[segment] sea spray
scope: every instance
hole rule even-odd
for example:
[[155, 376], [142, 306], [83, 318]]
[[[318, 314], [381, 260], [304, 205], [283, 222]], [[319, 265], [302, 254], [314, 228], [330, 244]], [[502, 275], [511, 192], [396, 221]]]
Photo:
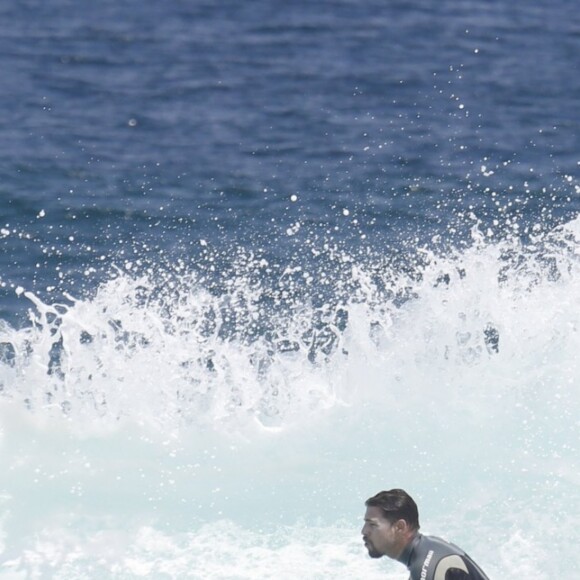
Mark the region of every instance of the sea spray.
[[[282, 267], [275, 277], [261, 258], [249, 259], [217, 288], [185, 267], [171, 273], [122, 268], [90, 298], [68, 297], [59, 304], [45, 304], [26, 291], [32, 305], [29, 326], [17, 330], [3, 323], [0, 338], [1, 432], [1, 573], [8, 577], [94, 577], [94, 573], [112, 577], [281, 578], [370, 577], [404, 577], [396, 563], [368, 561], [358, 537], [362, 502], [377, 490], [396, 485], [408, 488], [420, 504], [424, 528], [462, 544], [493, 577], [546, 579], [568, 574], [573, 546], [562, 537], [562, 530], [572, 530], [578, 513], [579, 349], [579, 221], [575, 221], [549, 233], [495, 243], [476, 232], [473, 246], [463, 251], [420, 251], [412, 268], [392, 269], [389, 262], [337, 254], [341, 278], [328, 268], [324, 286], [316, 285], [322, 272], [302, 266]], [[546, 543], [555, 547], [548, 556], [542, 548]]]

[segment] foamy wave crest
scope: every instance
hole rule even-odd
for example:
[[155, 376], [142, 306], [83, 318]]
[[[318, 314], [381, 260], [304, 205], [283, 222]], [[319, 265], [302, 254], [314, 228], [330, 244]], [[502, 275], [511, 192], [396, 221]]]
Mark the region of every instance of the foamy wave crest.
[[[471, 552], [493, 578], [565, 578], [580, 563], [572, 542], [579, 513], [580, 369], [580, 220], [547, 233], [529, 231], [526, 238], [491, 243], [487, 233], [474, 229], [474, 244], [464, 251], [419, 251], [408, 259], [328, 251], [312, 261], [276, 267], [263, 258], [243, 255], [217, 282], [182, 264], [172, 269], [140, 268], [127, 264], [91, 298], [63, 300], [63, 304], [46, 304], [26, 292], [32, 305], [30, 325], [18, 330], [3, 323], [0, 329], [0, 548], [3, 577], [113, 577], [294, 578], [353, 577], [401, 573], [397, 562], [369, 562], [356, 541], [364, 499], [386, 487], [406, 487], [421, 505], [426, 531], [447, 537]], [[223, 553], [216, 555], [215, 546], [223, 538]]]
[[[522, 380], [507, 377], [505, 365], [516, 359], [545, 361], [540, 371], [554, 377], [554, 361], [578, 343], [578, 221], [545, 235], [539, 233], [524, 247], [519, 240], [491, 244], [475, 229], [472, 249], [440, 255], [421, 250], [408, 268], [396, 269], [390, 260], [333, 255], [325, 267], [290, 266], [278, 272], [273, 282], [268, 261], [245, 258], [217, 290], [182, 266], [176, 271], [133, 274], [125, 268], [100, 288], [92, 299], [77, 300], [68, 295], [66, 304], [45, 304], [28, 291], [23, 294], [34, 304], [29, 327], [16, 331], [4, 323], [0, 328], [0, 386], [3, 396], [21, 401], [34, 412], [56, 412], [79, 422], [96, 421], [113, 424], [126, 418], [164, 428], [179, 425], [238, 427], [247, 423], [274, 429], [318, 412], [353, 402], [362, 392], [390, 399], [403, 388], [407, 399], [423, 398], [426, 392], [413, 386], [424, 383], [427, 375], [435, 379], [439, 396], [454, 397], [458, 388], [479, 382], [483, 368], [488, 375], [485, 387], [466, 399], [479, 405], [483, 394], [511, 396], [504, 383]], [[575, 365], [569, 360], [567, 380], [577, 379]], [[538, 381], [538, 368], [527, 378]]]

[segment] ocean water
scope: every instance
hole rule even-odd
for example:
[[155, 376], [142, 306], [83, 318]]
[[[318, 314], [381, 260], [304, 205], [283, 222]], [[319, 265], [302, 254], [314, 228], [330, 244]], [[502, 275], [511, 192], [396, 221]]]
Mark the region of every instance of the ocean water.
[[463, 546], [494, 580], [580, 578], [575, 536], [580, 509], [580, 180], [580, 18], [573, 2], [387, 2], [339, 0], [314, 2], [173, 0], [161, 2], [10, 1], [0, 6], [0, 103], [3, 113], [0, 144], [0, 578], [393, 579], [408, 577], [400, 563], [370, 560], [359, 538], [365, 499], [382, 489], [405, 487], [418, 501], [424, 530]]

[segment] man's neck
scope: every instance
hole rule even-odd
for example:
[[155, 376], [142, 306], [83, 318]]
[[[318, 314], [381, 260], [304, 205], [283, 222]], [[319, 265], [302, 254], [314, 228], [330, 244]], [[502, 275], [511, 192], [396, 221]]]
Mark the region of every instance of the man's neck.
[[408, 567], [410, 563], [413, 551], [416, 545], [419, 540], [420, 536], [419, 532], [415, 532], [411, 535], [410, 535], [400, 554], [396, 559], [403, 564]]

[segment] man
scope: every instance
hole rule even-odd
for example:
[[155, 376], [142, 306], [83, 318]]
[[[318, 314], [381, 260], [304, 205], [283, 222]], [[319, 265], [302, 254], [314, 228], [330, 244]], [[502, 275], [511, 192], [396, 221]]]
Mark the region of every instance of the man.
[[456, 546], [435, 537], [425, 536], [419, 533], [419, 520], [417, 504], [403, 489], [393, 489], [389, 491], [383, 491], [365, 501], [367, 507], [363, 527], [361, 531], [365, 545], [371, 557], [379, 558], [385, 555], [406, 565], [410, 572], [410, 580], [490, 580], [485, 574], [467, 554]]

